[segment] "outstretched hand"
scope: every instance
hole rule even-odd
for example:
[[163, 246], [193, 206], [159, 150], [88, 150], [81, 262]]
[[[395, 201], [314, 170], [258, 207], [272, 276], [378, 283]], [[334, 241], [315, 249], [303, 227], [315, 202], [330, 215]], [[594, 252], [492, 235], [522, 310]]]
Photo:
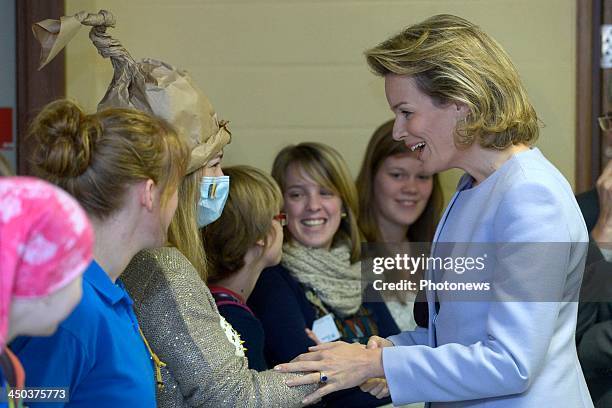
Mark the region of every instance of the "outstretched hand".
[[378, 399], [381, 399], [389, 396], [390, 394], [387, 382], [384, 378], [373, 378], [368, 380], [364, 383], [360, 385], [360, 389], [365, 392], [369, 393]]
[[[367, 381], [360, 385], [360, 389], [364, 392], [368, 392], [369, 393], [378, 399], [384, 398], [390, 395], [390, 393], [387, 382], [385, 378], [372, 378], [367, 380]], [[366, 348], [369, 349], [373, 349], [393, 346], [392, 342], [386, 339], [382, 338], [378, 336], [372, 336], [368, 341]]]
[[[308, 348], [311, 352], [302, 354], [289, 363], [277, 365], [274, 369], [283, 372], [312, 372], [287, 381], [287, 386], [322, 383], [321, 387], [303, 399], [302, 404], [310, 404], [326, 395], [336, 391], [357, 386], [365, 382], [370, 378], [384, 376], [382, 365], [382, 351], [379, 347], [368, 349], [360, 344], [350, 344], [343, 342], [330, 342]], [[327, 382], [321, 382], [323, 376], [327, 377]]]
[[377, 336], [371, 336], [368, 341], [367, 344], [366, 348], [368, 349], [389, 347], [393, 347], [394, 345], [390, 340]]

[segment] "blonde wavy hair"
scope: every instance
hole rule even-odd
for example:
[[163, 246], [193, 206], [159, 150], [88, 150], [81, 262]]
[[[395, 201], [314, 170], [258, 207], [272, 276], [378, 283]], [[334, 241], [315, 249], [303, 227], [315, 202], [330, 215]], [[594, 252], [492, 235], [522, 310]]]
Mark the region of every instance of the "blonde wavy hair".
[[[357, 217], [359, 210], [357, 191], [345, 161], [337, 151], [328, 145], [312, 142], [307, 142], [294, 145], [287, 146], [278, 153], [274, 161], [271, 174], [284, 193], [286, 189], [286, 171], [289, 166], [294, 164], [298, 166], [317, 183], [335, 193], [341, 198], [346, 216], [342, 218], [339, 229], [334, 235], [333, 246], [343, 240], [348, 241], [351, 251], [351, 262], [358, 262], [361, 252], [361, 233], [358, 226]], [[287, 230], [286, 238], [290, 235]]]
[[169, 243], [180, 251], [190, 262], [198, 272], [203, 281], [206, 282], [208, 277], [206, 256], [203, 250], [203, 243], [197, 223], [197, 207], [200, 191], [200, 183], [203, 175], [204, 167], [201, 168], [185, 176], [179, 186], [178, 191], [178, 205], [175, 213], [171, 221], [168, 231], [168, 239]]
[[501, 45], [474, 24], [460, 17], [445, 14], [433, 16], [420, 23], [413, 25], [364, 53], [368, 63], [375, 73], [382, 76], [393, 74], [413, 77], [421, 91], [440, 103], [462, 102], [470, 109], [464, 123], [459, 123], [456, 130], [455, 142], [459, 146], [470, 146], [476, 140], [483, 148], [502, 150], [517, 144], [531, 145], [537, 140], [539, 133], [539, 122], [535, 111], [529, 100], [515, 67]]

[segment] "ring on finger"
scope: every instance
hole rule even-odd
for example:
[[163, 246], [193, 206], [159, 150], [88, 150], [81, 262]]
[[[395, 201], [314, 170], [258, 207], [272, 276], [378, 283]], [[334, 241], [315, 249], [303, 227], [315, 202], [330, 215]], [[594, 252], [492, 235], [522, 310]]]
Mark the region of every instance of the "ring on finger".
[[328, 381], [328, 377], [323, 371], [319, 372], [319, 382], [323, 384], [326, 384]]

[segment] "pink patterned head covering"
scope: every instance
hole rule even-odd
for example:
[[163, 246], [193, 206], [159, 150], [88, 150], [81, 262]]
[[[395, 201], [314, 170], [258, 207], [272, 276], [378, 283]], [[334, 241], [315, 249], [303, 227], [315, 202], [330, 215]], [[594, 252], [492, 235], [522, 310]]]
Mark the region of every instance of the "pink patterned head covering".
[[6, 340], [11, 302], [13, 298], [35, 298], [47, 296], [67, 285], [82, 273], [92, 260], [93, 242], [93, 232], [86, 214], [75, 200], [64, 191], [44, 181], [27, 177], [0, 177], [0, 353]]

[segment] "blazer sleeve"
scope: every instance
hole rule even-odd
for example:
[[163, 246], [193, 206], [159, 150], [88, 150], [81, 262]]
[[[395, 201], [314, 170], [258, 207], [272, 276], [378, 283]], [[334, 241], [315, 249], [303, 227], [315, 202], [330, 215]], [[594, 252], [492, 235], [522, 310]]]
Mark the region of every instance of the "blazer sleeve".
[[[486, 266], [492, 269], [491, 291], [494, 300], [522, 299], [536, 295], [544, 286], [549, 301], [490, 301], [485, 321], [477, 323], [484, 325], [485, 336], [472, 344], [449, 343], [433, 348], [421, 345], [383, 348], [383, 366], [394, 404], [424, 401], [458, 401], [487, 398], [524, 392], [542, 367], [558, 321], [561, 304], [553, 299], [576, 301], [582, 275], [568, 278], [569, 271], [583, 269], [587, 245], [577, 249], [579, 255], [570, 257], [573, 246], [570, 239], [568, 224], [559, 221], [565, 219], [556, 194], [542, 183], [522, 181], [510, 188], [501, 199], [492, 228], [496, 243], [515, 243], [496, 246], [496, 264]], [[390, 338], [400, 344], [407, 344], [413, 339], [403, 335]], [[563, 242], [559, 245], [547, 246], [551, 242]], [[533, 279], [534, 270], [539, 278]], [[461, 307], [460, 303], [449, 307]], [[565, 299], [569, 292], [571, 299]], [[536, 242], [542, 245], [527, 244]]]
[[[154, 252], [148, 251], [142, 252], [131, 262], [138, 262], [140, 271], [146, 271], [151, 276], [146, 285], [136, 290], [145, 292], [134, 297], [145, 299], [137, 306], [139, 322], [152, 348], [166, 365], [165, 369], [176, 381], [183, 397], [185, 406], [194, 407], [215, 406], [264, 407], [277, 406], [298, 407], [305, 396], [314, 390], [313, 386], [287, 387], [284, 382], [293, 376], [272, 371], [257, 372], [248, 368], [247, 358], [237, 356], [235, 345], [229, 342], [227, 335], [220, 325], [220, 317], [209, 290], [189, 261], [175, 248], [164, 248]], [[172, 387], [167, 386], [158, 396], [158, 402], [164, 407], [163, 400], [172, 398]]]
[[424, 345], [424, 346], [428, 344], [428, 329], [420, 327], [417, 327], [415, 330], [411, 331], [402, 332], [396, 335], [391, 336], [386, 338], [389, 340], [396, 346], [405, 346]]

